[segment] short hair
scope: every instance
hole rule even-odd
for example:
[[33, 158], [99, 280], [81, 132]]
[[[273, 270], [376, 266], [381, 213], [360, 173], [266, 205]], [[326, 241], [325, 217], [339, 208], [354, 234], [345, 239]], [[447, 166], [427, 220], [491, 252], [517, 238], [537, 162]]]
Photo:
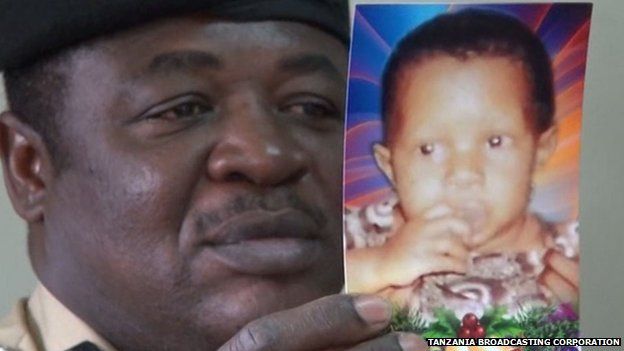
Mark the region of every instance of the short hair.
[[391, 55], [383, 73], [382, 84], [382, 118], [384, 122], [384, 136], [386, 143], [395, 134], [398, 123], [394, 119], [397, 94], [397, 86], [403, 68], [435, 55], [448, 55], [463, 61], [474, 57], [491, 56], [509, 57], [522, 62], [531, 90], [533, 117], [529, 122], [532, 129], [538, 136], [553, 125], [555, 108], [552, 67], [549, 56], [542, 42], [529, 28], [516, 18], [490, 10], [469, 9], [455, 13], [443, 14], [415, 28], [402, 39]]
[[34, 62], [30, 62], [16, 68], [8, 69], [4, 72], [6, 96], [9, 109], [15, 113], [21, 121], [30, 126], [39, 134], [49, 151], [56, 171], [63, 169], [68, 164], [68, 154], [61, 149], [62, 139], [60, 130], [62, 114], [66, 92], [67, 79], [66, 74], [62, 68], [68, 63], [72, 49], [68, 49], [51, 56], [45, 56]]

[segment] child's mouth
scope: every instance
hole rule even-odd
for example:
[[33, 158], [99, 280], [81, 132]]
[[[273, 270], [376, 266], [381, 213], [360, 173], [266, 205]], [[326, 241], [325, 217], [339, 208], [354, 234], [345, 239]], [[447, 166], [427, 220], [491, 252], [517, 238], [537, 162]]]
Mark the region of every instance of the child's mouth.
[[482, 202], [476, 201], [465, 202], [457, 203], [453, 205], [454, 212], [457, 217], [467, 222], [471, 229], [473, 235], [477, 234], [483, 230], [485, 226], [487, 219], [487, 212], [486, 208]]

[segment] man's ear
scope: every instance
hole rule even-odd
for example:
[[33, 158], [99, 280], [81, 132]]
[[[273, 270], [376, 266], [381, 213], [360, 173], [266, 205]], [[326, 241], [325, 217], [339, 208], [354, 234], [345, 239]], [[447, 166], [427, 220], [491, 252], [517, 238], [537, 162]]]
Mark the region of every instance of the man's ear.
[[53, 176], [51, 159], [40, 134], [24, 123], [13, 112], [2, 112], [0, 116], [0, 158], [2, 163], [5, 185], [15, 211], [26, 221], [30, 223], [43, 220], [44, 202], [46, 194], [46, 186]]
[[394, 187], [395, 181], [392, 168], [391, 159], [391, 151], [385, 146], [379, 143], [375, 143], [373, 147], [373, 151], [376, 163], [380, 170], [382, 171]]
[[555, 151], [557, 147], [558, 141], [557, 130], [556, 126], [552, 126], [538, 137], [537, 144], [535, 163], [536, 169], [543, 167], [549, 160]]

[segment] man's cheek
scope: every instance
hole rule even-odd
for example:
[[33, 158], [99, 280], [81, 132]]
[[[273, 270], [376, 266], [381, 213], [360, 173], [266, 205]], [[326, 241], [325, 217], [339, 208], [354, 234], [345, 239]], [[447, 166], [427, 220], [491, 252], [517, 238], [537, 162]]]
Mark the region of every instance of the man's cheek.
[[124, 192], [130, 197], [143, 198], [157, 195], [157, 190], [162, 187], [163, 180], [160, 174], [156, 169], [145, 166], [131, 170], [125, 175], [120, 180], [123, 186]]
[[325, 145], [319, 144], [308, 146], [309, 153], [314, 160], [314, 166], [312, 177], [317, 184], [313, 184], [311, 188], [320, 188], [319, 194], [323, 194], [326, 199], [321, 201], [321, 203], [331, 199], [331, 204], [338, 208], [342, 208], [342, 172], [343, 168], [342, 163], [342, 143], [337, 140], [325, 141]]
[[133, 168], [131, 163], [110, 168], [118, 171], [109, 175], [108, 179], [109, 185], [104, 187], [102, 203], [105, 207], [102, 212], [109, 214], [117, 232], [134, 231], [160, 231], [178, 227], [183, 215], [184, 206], [183, 202], [186, 197], [185, 191], [181, 191], [180, 176], [175, 176], [172, 171], [166, 172], [158, 168], [144, 165]]

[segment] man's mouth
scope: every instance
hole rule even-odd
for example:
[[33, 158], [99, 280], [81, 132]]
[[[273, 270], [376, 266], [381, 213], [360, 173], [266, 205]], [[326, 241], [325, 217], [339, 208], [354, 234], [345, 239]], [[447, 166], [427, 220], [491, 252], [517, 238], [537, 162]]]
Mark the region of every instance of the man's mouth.
[[306, 269], [313, 265], [321, 259], [322, 249], [322, 244], [319, 237], [320, 228], [318, 223], [310, 216], [300, 210], [289, 208], [275, 211], [259, 210], [247, 211], [236, 215], [221, 223], [201, 236], [200, 245], [201, 250], [200, 255], [209, 255], [231, 270], [246, 274], [269, 275], [279, 275], [295, 273]]

